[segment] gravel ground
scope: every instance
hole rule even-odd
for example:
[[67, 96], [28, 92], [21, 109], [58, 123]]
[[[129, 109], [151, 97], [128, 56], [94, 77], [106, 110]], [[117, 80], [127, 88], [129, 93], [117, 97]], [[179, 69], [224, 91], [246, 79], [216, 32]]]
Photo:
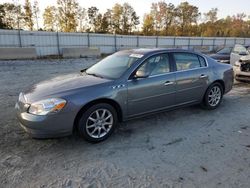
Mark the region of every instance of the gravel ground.
[[56, 139], [39, 140], [30, 138], [19, 126], [14, 114], [14, 105], [18, 95], [23, 89], [39, 81], [62, 74], [75, 72], [96, 62], [96, 59], [77, 59], [73, 60], [47, 60], [25, 61], [0, 61], [0, 68], [0, 187], [90, 187], [182, 187], [186, 188], [193, 187], [249, 187], [250, 181], [250, 85], [245, 83], [235, 85], [233, 90], [225, 96], [220, 108], [213, 111], [205, 111], [196, 106], [181, 109], [123, 123], [107, 141], [97, 144], [90, 144], [78, 137], [72, 136]]

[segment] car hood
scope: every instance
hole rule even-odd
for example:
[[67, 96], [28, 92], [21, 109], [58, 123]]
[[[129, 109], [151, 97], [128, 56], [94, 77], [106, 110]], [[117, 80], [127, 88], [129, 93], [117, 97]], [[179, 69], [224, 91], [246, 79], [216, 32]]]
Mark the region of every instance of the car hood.
[[60, 76], [47, 80], [41, 82], [32, 86], [27, 90], [24, 92], [27, 102], [34, 102], [34, 101], [43, 99], [46, 97], [54, 96], [63, 92], [68, 92], [80, 89], [87, 87], [94, 86], [108, 82], [112, 81], [110, 80], [90, 75], [74, 74], [67, 74], [69, 75], [64, 75]]
[[229, 60], [230, 59], [230, 55], [226, 54], [214, 54], [210, 55], [210, 57], [216, 60]]

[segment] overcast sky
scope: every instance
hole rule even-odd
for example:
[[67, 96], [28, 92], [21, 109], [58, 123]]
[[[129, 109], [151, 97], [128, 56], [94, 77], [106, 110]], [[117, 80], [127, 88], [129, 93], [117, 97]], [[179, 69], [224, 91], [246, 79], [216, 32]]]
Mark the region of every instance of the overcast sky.
[[[212, 8], [218, 8], [219, 10], [218, 16], [221, 18], [225, 17], [228, 15], [233, 15], [239, 13], [244, 13], [248, 15], [250, 15], [250, 0], [186, 0], [191, 4], [197, 6], [202, 13], [209, 11]], [[107, 8], [111, 8], [115, 3], [121, 3], [127, 2], [132, 5], [135, 10], [140, 17], [141, 21], [145, 13], [150, 11], [151, 3], [153, 2], [157, 2], [160, 0], [78, 0], [79, 3], [82, 7], [87, 8], [92, 6], [96, 6], [102, 13], [106, 11]], [[56, 0], [38, 0], [40, 8], [43, 11], [44, 8], [49, 5], [54, 5], [56, 4]], [[179, 3], [185, 1], [183, 0], [166, 0], [165, 2], [169, 3], [173, 3], [174, 5], [178, 5]], [[11, 2], [15, 1], [20, 3], [23, 4], [25, 0], [0, 0], [0, 3]], [[33, 0], [30, 1], [33, 2]]]

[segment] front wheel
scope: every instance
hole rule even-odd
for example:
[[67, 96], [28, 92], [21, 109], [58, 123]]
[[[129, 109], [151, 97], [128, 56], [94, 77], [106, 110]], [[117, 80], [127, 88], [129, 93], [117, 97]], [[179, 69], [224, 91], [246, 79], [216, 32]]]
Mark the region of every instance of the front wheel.
[[78, 130], [81, 136], [85, 139], [90, 142], [99, 142], [104, 140], [108, 138], [112, 133], [117, 123], [117, 114], [115, 110], [112, 106], [108, 104], [102, 103], [103, 104], [98, 104], [94, 105], [84, 112], [78, 123]]
[[204, 97], [203, 104], [201, 105], [207, 109], [212, 110], [217, 108], [220, 104], [222, 100], [223, 96], [223, 91], [222, 87], [220, 83], [215, 83], [213, 84], [208, 88]]

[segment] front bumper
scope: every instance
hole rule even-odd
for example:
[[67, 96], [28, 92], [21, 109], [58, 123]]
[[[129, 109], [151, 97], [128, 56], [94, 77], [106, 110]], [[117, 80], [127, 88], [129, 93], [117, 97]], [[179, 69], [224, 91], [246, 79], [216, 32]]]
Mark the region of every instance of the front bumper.
[[43, 116], [35, 115], [22, 111], [19, 103], [16, 103], [15, 107], [18, 120], [21, 126], [31, 137], [36, 138], [51, 138], [64, 136], [71, 135], [73, 130], [73, 124], [72, 120], [68, 116], [68, 115], [64, 113], [60, 114], [60, 113], [56, 114]]
[[239, 66], [234, 66], [233, 69], [234, 67], [235, 77], [236, 80], [246, 81], [250, 81], [250, 72], [246, 72], [242, 71], [241, 70]]

